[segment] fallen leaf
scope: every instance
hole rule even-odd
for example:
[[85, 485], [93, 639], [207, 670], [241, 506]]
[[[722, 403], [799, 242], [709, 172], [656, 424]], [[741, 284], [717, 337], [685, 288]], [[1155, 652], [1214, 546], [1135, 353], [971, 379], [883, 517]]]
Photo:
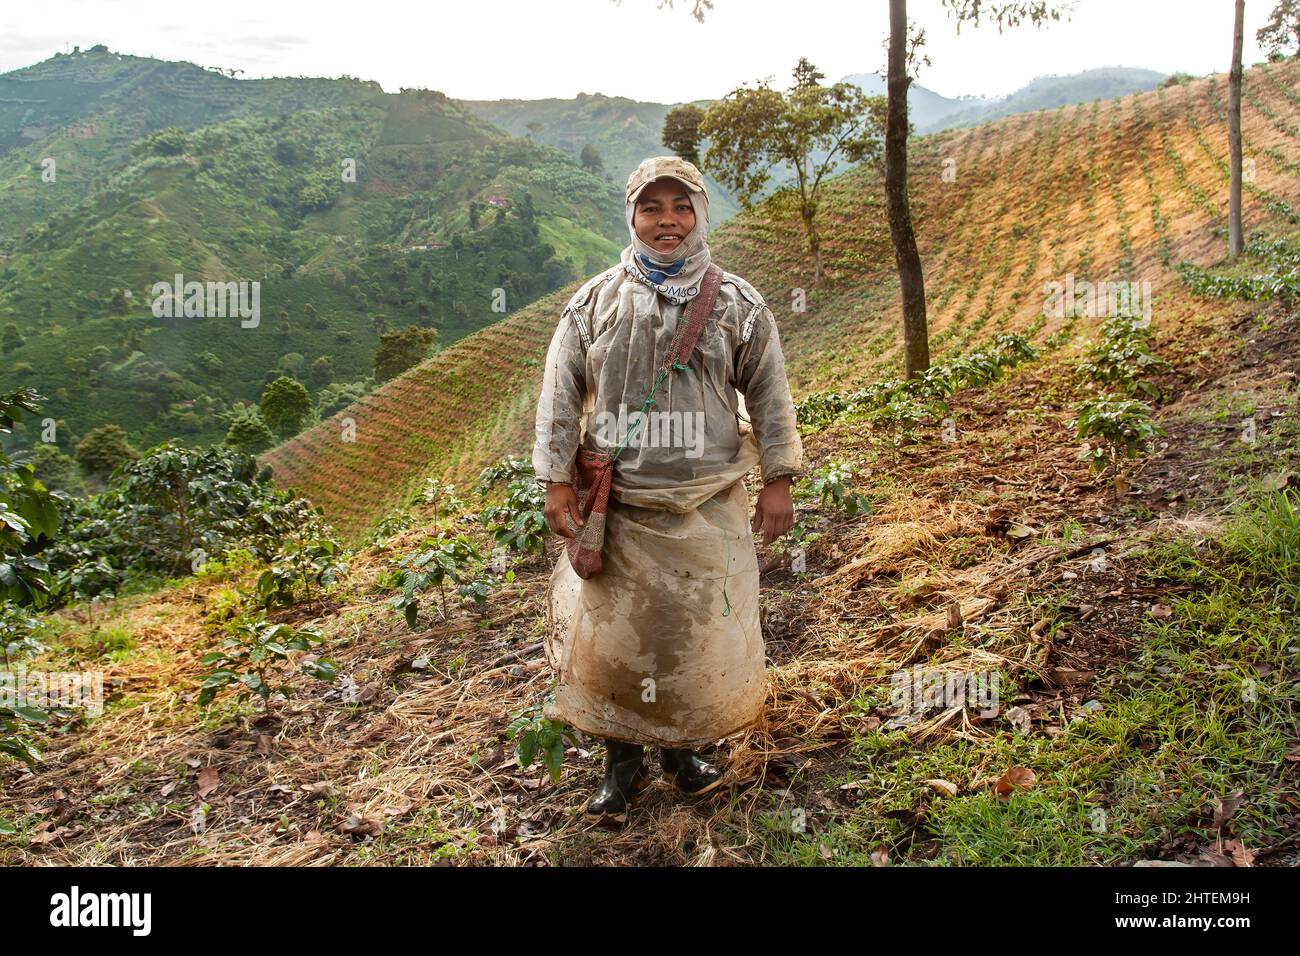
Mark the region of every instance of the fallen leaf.
[[948, 605], [947, 612], [947, 625], [949, 630], [955, 630], [962, 627], [963, 617], [960, 604], [954, 600]]
[[1066, 686], [1073, 686], [1074, 684], [1085, 683], [1095, 677], [1095, 671], [1081, 670], [1067, 667], [1053, 668], [1052, 677], [1055, 682]]
[[199, 798], [204, 798], [209, 794], [216, 789], [219, 784], [219, 774], [216, 768], [212, 766], [207, 766], [200, 771], [197, 778], [198, 794]]
[[1248, 867], [1253, 866], [1256, 852], [1245, 848], [1238, 839], [1232, 839], [1224, 842], [1224, 849], [1230, 853], [1233, 864], [1238, 867]]
[[941, 779], [930, 779], [925, 781], [926, 784], [936, 791], [950, 797], [956, 796], [958, 792], [957, 786], [949, 781]]
[[1170, 606], [1157, 603], [1152, 605], [1150, 609], [1151, 616], [1159, 620], [1164, 620], [1169, 619], [1172, 615], [1172, 609]]
[[1005, 798], [1017, 789], [1028, 789], [1036, 783], [1036, 774], [1031, 769], [1023, 767], [1013, 767], [1004, 773], [997, 781], [994, 786], [995, 792], [1001, 797]]
[[1221, 828], [1233, 815], [1244, 800], [1244, 791], [1236, 790], [1221, 798], [1217, 797], [1213, 800], [1214, 814], [1214, 825]]
[[359, 834], [364, 835], [377, 836], [382, 829], [382, 822], [375, 820], [367, 819], [353, 814], [339, 823], [336, 828], [340, 832], [351, 835]]
[[1031, 716], [1029, 710], [1022, 706], [1016, 706], [1009, 709], [1006, 713], [1006, 717], [1014, 729], [1019, 730], [1023, 733], [1029, 733], [1031, 729]]
[[1261, 487], [1267, 491], [1280, 491], [1287, 487], [1293, 476], [1290, 472], [1283, 471], [1266, 474], [1261, 480]]
[[1206, 849], [1202, 850], [1198, 858], [1203, 864], [1218, 867], [1229, 867], [1233, 866], [1232, 859], [1224, 854]]

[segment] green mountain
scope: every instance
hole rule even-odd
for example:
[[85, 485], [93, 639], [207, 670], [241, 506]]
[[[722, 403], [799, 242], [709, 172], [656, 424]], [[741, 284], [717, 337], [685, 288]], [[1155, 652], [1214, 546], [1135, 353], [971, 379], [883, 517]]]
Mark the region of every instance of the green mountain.
[[[621, 197], [629, 174], [645, 158], [672, 152], [659, 139], [665, 117], [676, 105], [642, 102], [623, 97], [579, 93], [575, 99], [458, 100], [460, 104], [480, 118], [512, 134], [555, 147], [577, 161], [584, 147], [591, 146], [600, 157], [604, 176], [618, 188]], [[713, 225], [720, 225], [739, 210], [739, 205], [715, 180], [706, 176], [710, 199], [710, 217]], [[711, 101], [699, 100], [692, 104], [706, 110]]]
[[[0, 75], [0, 239], [11, 238], [52, 213], [76, 203], [100, 180], [129, 163], [131, 142], [172, 125], [188, 131], [229, 119], [276, 116], [316, 108], [363, 102], [383, 92], [377, 83], [352, 79], [288, 78], [241, 80], [186, 62], [173, 62], [114, 53], [98, 45], [89, 51], [60, 54], [38, 64]], [[42, 178], [43, 161], [54, 159], [54, 183]]]
[[[235, 80], [185, 65], [90, 52], [29, 67], [24, 112], [7, 102], [7, 150], [0, 159], [13, 196], [68, 189], [59, 199], [0, 204], [0, 344], [0, 389], [30, 384], [47, 397], [65, 451], [92, 427], [115, 422], [141, 446], [175, 435], [195, 444], [221, 439], [227, 427], [223, 414], [240, 402], [256, 402], [266, 383], [287, 371], [320, 396], [331, 382], [358, 383], [371, 374], [380, 332], [417, 324], [436, 330], [439, 346], [447, 344], [612, 261], [622, 246], [621, 191], [554, 148], [509, 136], [435, 91], [387, 94], [353, 80], [288, 83]], [[156, 315], [157, 286], [179, 275], [187, 282], [244, 282], [249, 298], [256, 282], [258, 322], [231, 315]], [[56, 181], [43, 183], [32, 158], [56, 144], [74, 143], [83, 178], [68, 180], [60, 161]], [[168, 112], [158, 104], [176, 93], [175, 76], [188, 77], [193, 101]], [[31, 145], [17, 143], [14, 125], [39, 117], [44, 135], [25, 125]], [[150, 119], [117, 122], [131, 113], [129, 89]], [[312, 96], [345, 102], [296, 108]], [[195, 126], [201, 118], [223, 112], [239, 116]], [[99, 124], [97, 137], [78, 138], [87, 125]], [[14, 92], [13, 73], [0, 89]]]

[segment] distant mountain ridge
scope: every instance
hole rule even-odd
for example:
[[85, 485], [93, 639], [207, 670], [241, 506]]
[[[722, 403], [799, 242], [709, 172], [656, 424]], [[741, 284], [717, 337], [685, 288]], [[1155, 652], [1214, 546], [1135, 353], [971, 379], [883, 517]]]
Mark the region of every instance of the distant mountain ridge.
[[[460, 104], [480, 118], [511, 134], [556, 147], [577, 161], [585, 145], [590, 145], [601, 157], [604, 176], [622, 190], [631, 171], [645, 158], [670, 152], [659, 140], [665, 117], [676, 105], [637, 101], [625, 97], [580, 93], [573, 98], [478, 100], [458, 100]], [[710, 198], [711, 222], [719, 224], [739, 211], [739, 204], [711, 177], [706, 177]], [[704, 110], [711, 101], [701, 100], [692, 104]]]
[[[95, 183], [128, 163], [131, 142], [167, 127], [189, 130], [241, 117], [268, 116], [362, 102], [384, 93], [377, 82], [348, 79], [301, 78], [238, 79], [186, 62], [173, 62], [112, 52], [98, 45], [89, 50], [57, 55], [31, 66], [0, 75], [0, 240], [12, 237], [39, 220], [82, 199]], [[40, 178], [26, 175], [29, 168], [52, 156], [56, 161], [58, 189], [46, 189]]]
[[[510, 133], [554, 146], [577, 161], [585, 145], [594, 148], [603, 160], [603, 174], [618, 186], [643, 158], [668, 151], [659, 139], [665, 116], [678, 105], [643, 102], [624, 97], [582, 93], [573, 98], [466, 100], [457, 101], [480, 118]], [[918, 135], [977, 124], [1007, 115], [1152, 90], [1165, 78], [1165, 74], [1143, 69], [1108, 66], [1071, 75], [1040, 77], [1005, 98], [985, 98], [973, 96], [947, 97], [914, 82], [910, 87], [908, 100], [911, 120]], [[722, 187], [709, 178], [713, 223], [721, 224], [740, 209]], [[841, 81], [857, 84], [869, 95], [886, 95], [885, 79], [875, 73], [845, 75]], [[696, 100], [691, 104], [706, 110], [711, 100]], [[782, 178], [778, 172], [773, 183], [762, 195], [769, 194]], [[839, 163], [834, 172], [847, 167], [848, 163]]]
[[1167, 78], [1166, 74], [1144, 69], [1125, 67], [1105, 67], [1087, 70], [1077, 74], [1040, 76], [1007, 97], [985, 100], [977, 105], [952, 112], [922, 127], [918, 122], [918, 131], [930, 132], [977, 125], [1007, 116], [1101, 99], [1105, 100], [1155, 89]]
[[[910, 121], [918, 132], [924, 132], [939, 128], [939, 124], [946, 118], [962, 111], [978, 109], [992, 101], [971, 95], [955, 98], [944, 96], [914, 81], [909, 87], [908, 104]], [[885, 78], [875, 73], [845, 75], [841, 81], [855, 84], [872, 96], [887, 94]]]

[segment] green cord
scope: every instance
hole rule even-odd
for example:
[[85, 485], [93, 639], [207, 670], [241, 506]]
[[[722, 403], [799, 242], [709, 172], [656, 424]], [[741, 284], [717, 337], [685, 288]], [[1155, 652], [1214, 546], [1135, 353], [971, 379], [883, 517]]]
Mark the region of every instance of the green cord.
[[[667, 376], [670, 369], [665, 367], [661, 367], [650, 393], [638, 412], [636, 421], [632, 423], [623, 441], [611, 456], [611, 459], [617, 459], [625, 448], [639, 426], [642, 419], [653, 403], [653, 398], [659, 387]], [[722, 590], [724, 599], [724, 610], [721, 616], [729, 616], [731, 608], [726, 588], [726, 582], [729, 577], [730, 559], [730, 542], [724, 529], [723, 534], [726, 547], [726, 570], [724, 574]], [[674, 362], [670, 364], [672, 370], [688, 370], [690, 365]], [[672, 348], [676, 348], [677, 343], [675, 338]]]
[[[650, 392], [638, 413], [636, 421], [632, 423], [622, 442], [611, 455], [611, 460], [617, 459], [622, 453], [640, 425], [641, 420], [648, 411], [653, 403], [653, 399], [659, 387], [667, 376], [670, 370], [688, 370], [690, 365], [671, 361], [670, 366], [660, 366], [656, 379]], [[675, 354], [680, 342], [680, 338], [686, 325], [684, 312], [679, 321], [669, 351], [670, 355]]]
[[726, 545], [726, 569], [724, 574], [723, 585], [724, 609], [722, 616], [729, 616], [731, 607], [726, 589], [726, 582], [729, 575], [729, 565], [730, 561], [729, 552], [729, 540], [724, 529], [723, 534]]

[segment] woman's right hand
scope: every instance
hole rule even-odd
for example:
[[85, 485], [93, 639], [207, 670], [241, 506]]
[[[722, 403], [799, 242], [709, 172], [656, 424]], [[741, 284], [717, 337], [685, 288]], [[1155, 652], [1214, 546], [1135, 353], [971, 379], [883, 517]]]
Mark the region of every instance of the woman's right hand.
[[576, 535], [569, 528], [566, 516], [572, 516], [573, 524], [580, 528], [584, 525], [580, 514], [576, 495], [571, 485], [562, 483], [548, 483], [546, 487], [546, 498], [544, 512], [548, 526], [555, 533], [566, 538], [572, 538]]

